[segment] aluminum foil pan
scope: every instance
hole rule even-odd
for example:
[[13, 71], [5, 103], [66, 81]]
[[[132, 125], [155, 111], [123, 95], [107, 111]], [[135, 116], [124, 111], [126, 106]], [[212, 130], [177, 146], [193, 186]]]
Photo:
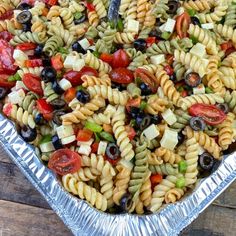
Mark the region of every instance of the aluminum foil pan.
[[200, 182], [194, 192], [178, 203], [166, 206], [156, 214], [141, 216], [127, 214], [113, 215], [101, 212], [90, 206], [85, 202], [75, 197], [64, 191], [56, 177], [39, 159], [35, 154], [33, 148], [22, 139], [17, 133], [12, 122], [0, 115], [0, 144], [6, 151], [23, 173], [41, 194], [42, 194], [49, 204], [73, 233], [78, 236], [96, 235], [103, 236], [107, 235], [120, 236], [130, 236], [167, 235], [169, 236], [176, 235], [189, 224], [221, 193], [236, 179], [236, 154], [232, 154], [224, 158], [219, 168], [209, 177]]

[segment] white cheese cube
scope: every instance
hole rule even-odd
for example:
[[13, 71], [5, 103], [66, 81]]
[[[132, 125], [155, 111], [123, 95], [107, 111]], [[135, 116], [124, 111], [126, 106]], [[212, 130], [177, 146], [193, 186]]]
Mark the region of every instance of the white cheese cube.
[[60, 139], [74, 135], [74, 131], [72, 125], [62, 125], [56, 128], [56, 130], [57, 134]]
[[73, 70], [76, 71], [80, 71], [85, 65], [85, 61], [82, 59], [77, 59], [73, 65]]
[[131, 19], [129, 19], [127, 23], [127, 31], [129, 32], [133, 32], [137, 34], [139, 31], [139, 22], [135, 20]]
[[178, 133], [172, 130], [168, 129], [166, 129], [162, 138], [160, 142], [160, 144], [162, 145], [160, 146], [173, 151], [175, 147], [178, 143]]
[[100, 155], [104, 155], [105, 154], [108, 143], [109, 142], [104, 141], [100, 141], [99, 144], [97, 154]]
[[198, 85], [198, 86], [193, 88], [193, 93], [194, 95], [201, 94], [205, 94], [205, 86], [202, 84]]
[[61, 139], [61, 143], [64, 145], [74, 142], [76, 140], [76, 136], [74, 135], [64, 138]]
[[93, 144], [94, 139], [91, 138], [90, 140], [86, 142], [78, 141], [77, 144], [78, 146], [85, 145], [91, 146], [92, 142]]
[[206, 24], [201, 24], [201, 28], [206, 29], [214, 29], [214, 24], [212, 23], [204, 23]]
[[22, 62], [23, 61], [28, 60], [28, 56], [22, 51], [18, 49], [15, 49], [13, 53], [13, 57], [15, 60], [16, 61]]
[[206, 49], [205, 45], [204, 45], [200, 43], [196, 43], [198, 44], [194, 45], [190, 51], [190, 53], [191, 53], [201, 58], [205, 58], [204, 57], [206, 54]]
[[75, 64], [75, 63], [77, 59], [77, 57], [76, 56], [68, 55], [65, 60], [64, 63], [64, 67], [68, 69], [72, 69], [74, 64]]
[[157, 126], [153, 124], [151, 125], [143, 131], [143, 133], [148, 140], [151, 140], [159, 136], [159, 131], [157, 127], [155, 127]]
[[168, 18], [168, 19], [165, 25], [164, 31], [168, 32], [173, 33], [175, 27], [176, 21], [173, 19]]
[[90, 46], [90, 45], [89, 41], [85, 38], [81, 40], [80, 39], [79, 43], [84, 50], [87, 50]]
[[50, 152], [55, 150], [55, 149], [51, 141], [49, 142], [40, 144], [40, 147], [39, 145], [41, 152]]
[[91, 49], [92, 51], [96, 51], [96, 47], [93, 45], [92, 45], [87, 49]]
[[160, 31], [162, 32], [166, 31], [165, 30], [166, 23], [162, 24], [159, 28]]
[[165, 62], [165, 55], [164, 54], [161, 54], [153, 56], [150, 57], [151, 61], [152, 64], [157, 65], [162, 63]]
[[63, 79], [59, 81], [59, 84], [61, 88], [65, 91], [73, 86], [72, 85], [70, 82], [71, 81], [66, 80], [68, 79], [63, 78]]
[[164, 119], [167, 123], [167, 124], [171, 125], [175, 123], [177, 120], [177, 119], [175, 115], [172, 111], [171, 109], [168, 109], [162, 113], [163, 120]]
[[78, 150], [78, 153], [84, 155], [88, 156], [91, 152], [91, 147], [88, 145], [81, 145]]
[[25, 93], [23, 89], [20, 89], [16, 91], [12, 91], [12, 92], [8, 94], [9, 102], [11, 102], [13, 104], [17, 104], [21, 105], [23, 101], [23, 100], [25, 97]]
[[24, 90], [28, 90], [28, 89], [23, 82], [24, 81], [16, 81], [15, 89], [18, 90], [23, 88]]

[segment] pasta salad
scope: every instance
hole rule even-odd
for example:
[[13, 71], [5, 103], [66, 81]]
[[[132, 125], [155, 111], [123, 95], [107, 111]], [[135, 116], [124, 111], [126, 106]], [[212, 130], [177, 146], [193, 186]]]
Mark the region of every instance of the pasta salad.
[[[213, 0], [180, 1], [176, 0], [123, 0], [119, 1], [99, 0], [46, 0], [42, 1], [28, 0], [1, 0], [0, 7], [0, 96], [3, 114], [15, 122], [16, 128], [24, 140], [34, 146], [36, 154], [46, 165], [60, 177], [63, 187], [69, 192], [102, 211], [113, 213], [120, 213], [124, 212], [140, 214], [157, 212], [164, 204], [173, 203], [181, 199], [188, 190], [192, 189], [199, 179], [212, 173], [218, 166], [222, 157], [236, 138], [235, 125], [236, 103], [236, 0], [217, 1]], [[109, 13], [109, 4], [113, 4], [114, 14]]]

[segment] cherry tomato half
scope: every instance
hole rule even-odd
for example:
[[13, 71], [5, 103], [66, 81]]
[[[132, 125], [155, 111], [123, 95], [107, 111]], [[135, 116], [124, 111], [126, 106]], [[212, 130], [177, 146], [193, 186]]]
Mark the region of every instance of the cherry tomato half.
[[188, 111], [189, 111], [189, 114], [193, 116], [197, 116], [202, 117], [207, 124], [212, 125], [216, 125], [222, 123], [226, 118], [226, 116], [224, 112], [220, 109], [214, 105], [208, 105], [199, 103], [191, 106]]
[[116, 83], [128, 84], [132, 82], [134, 80], [134, 76], [132, 72], [132, 71], [129, 70], [125, 68], [117, 68], [113, 70], [112, 70], [109, 75], [110, 75], [111, 80]]
[[99, 58], [103, 61], [109, 64], [111, 64], [113, 60], [113, 55], [106, 53], [101, 53], [100, 57]]
[[18, 49], [22, 51], [32, 50], [36, 48], [37, 46], [37, 44], [31, 42], [27, 42], [25, 43], [21, 43], [16, 46], [16, 49]]
[[83, 142], [87, 142], [88, 141], [92, 138], [93, 134], [93, 132], [87, 129], [82, 129], [84, 130], [79, 130], [77, 136], [77, 141]]
[[120, 49], [114, 53], [113, 56], [112, 67], [114, 68], [127, 67], [130, 63], [130, 59], [127, 53], [122, 49]]
[[151, 183], [153, 187], [160, 183], [162, 180], [163, 179], [162, 175], [158, 174], [154, 174], [156, 175], [151, 175], [150, 179], [151, 181]]
[[54, 152], [51, 156], [48, 163], [48, 167], [55, 172], [60, 175], [63, 175], [75, 173], [77, 171], [81, 168], [81, 156], [76, 152], [69, 150], [71, 149], [63, 148], [65, 149], [60, 149]]
[[30, 73], [26, 73], [26, 75], [25, 73], [22, 80], [26, 87], [31, 91], [36, 93], [37, 94], [42, 96], [43, 94], [43, 90], [41, 84], [41, 78], [35, 75]]
[[138, 68], [136, 69], [134, 74], [135, 78], [139, 78], [145, 83], [149, 86], [153, 93], [156, 93], [157, 91], [158, 86], [159, 84], [157, 78], [151, 73], [147, 70], [146, 69]]
[[0, 87], [9, 88], [10, 88], [14, 87], [16, 82], [14, 81], [11, 82], [9, 81], [8, 80], [9, 75], [4, 74], [0, 74]]
[[76, 95], [76, 89], [72, 87], [68, 89], [67, 89], [64, 94], [64, 100], [68, 103], [74, 99]]
[[174, 74], [174, 70], [170, 65], [166, 65], [165, 67], [164, 65], [164, 69], [169, 76], [170, 76]]
[[141, 101], [141, 97], [136, 97], [138, 98], [129, 99], [126, 105], [126, 108], [128, 112], [130, 112], [130, 108], [133, 107], [140, 107]]
[[45, 114], [51, 114], [53, 111], [53, 107], [48, 103], [47, 103], [46, 99], [42, 98], [40, 99], [38, 99], [36, 103], [37, 105], [37, 109], [38, 109], [40, 113], [44, 115]]
[[184, 38], [187, 37], [188, 33], [187, 32], [189, 28], [191, 21], [191, 19], [188, 13], [186, 12], [183, 13], [176, 18], [176, 29], [177, 33], [180, 38]]

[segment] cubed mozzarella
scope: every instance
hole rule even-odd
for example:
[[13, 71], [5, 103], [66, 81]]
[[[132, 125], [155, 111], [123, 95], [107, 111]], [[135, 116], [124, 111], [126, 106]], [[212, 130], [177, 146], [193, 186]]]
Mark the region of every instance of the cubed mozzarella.
[[214, 29], [214, 24], [212, 23], [204, 23], [206, 24], [201, 24], [201, 28], [206, 29]]
[[198, 86], [193, 88], [193, 94], [197, 95], [198, 94], [205, 94], [205, 86], [202, 84], [198, 85]]
[[173, 33], [175, 27], [176, 21], [173, 19], [168, 18], [168, 19], [165, 25], [164, 31], [168, 32]]
[[67, 137], [61, 139], [62, 146], [63, 145], [64, 145], [74, 142], [76, 140], [76, 136], [74, 135]]
[[206, 55], [206, 49], [205, 45], [204, 45], [200, 43], [196, 43], [198, 44], [194, 45], [190, 51], [190, 53], [195, 55], [201, 58], [204, 58]]
[[135, 20], [131, 19], [129, 19], [127, 23], [127, 31], [129, 32], [133, 32], [137, 34], [139, 31], [139, 22]]
[[12, 91], [12, 92], [8, 94], [9, 102], [13, 103], [11, 104], [16, 104], [21, 105], [25, 97], [25, 93], [23, 89], [20, 89], [16, 91]]
[[164, 134], [160, 142], [160, 144], [162, 145], [160, 146], [173, 151], [175, 147], [178, 143], [178, 133], [175, 131], [169, 129], [165, 129]]
[[41, 152], [45, 152], [43, 153], [47, 152], [50, 152], [55, 150], [55, 149], [51, 141], [50, 142], [44, 143], [43, 143], [39, 145]]
[[17, 61], [21, 62], [27, 60], [28, 60], [28, 56], [22, 51], [18, 49], [15, 49], [13, 53], [13, 57], [17, 63]]
[[163, 120], [164, 119], [167, 123], [167, 124], [171, 125], [175, 123], [177, 120], [177, 119], [175, 115], [172, 111], [171, 109], [168, 109], [162, 113]]
[[68, 55], [65, 60], [64, 63], [64, 67], [67, 69], [72, 69], [74, 64], [76, 63], [77, 57], [72, 55]]
[[109, 142], [104, 141], [100, 141], [99, 144], [97, 154], [100, 155], [104, 155], [105, 154], [108, 143]]
[[157, 65], [161, 64], [161, 63], [165, 62], [165, 55], [164, 54], [160, 54], [158, 55], [152, 56], [150, 57], [151, 61], [152, 64]]
[[80, 39], [79, 43], [84, 50], [87, 50], [90, 46], [90, 44], [87, 38], [85, 38], [81, 40]]
[[71, 81], [66, 80], [68, 79], [63, 78], [63, 79], [59, 81], [59, 84], [61, 88], [65, 91], [73, 86], [72, 85], [70, 82]]
[[85, 65], [85, 61], [82, 59], [77, 59], [73, 65], [73, 70], [76, 71], [80, 71]]
[[78, 150], [78, 153], [84, 155], [88, 156], [91, 152], [91, 146], [87, 145], [81, 145]]
[[56, 128], [56, 130], [57, 134], [60, 139], [74, 135], [74, 131], [72, 125], [62, 125]]
[[151, 125], [143, 131], [143, 133], [148, 140], [153, 140], [155, 138], [159, 136], [159, 131], [157, 127], [155, 127], [157, 126], [153, 124]]
[[86, 142], [78, 141], [77, 144], [78, 146], [85, 145], [91, 146], [92, 142], [93, 144], [94, 139], [91, 138], [90, 140]]

